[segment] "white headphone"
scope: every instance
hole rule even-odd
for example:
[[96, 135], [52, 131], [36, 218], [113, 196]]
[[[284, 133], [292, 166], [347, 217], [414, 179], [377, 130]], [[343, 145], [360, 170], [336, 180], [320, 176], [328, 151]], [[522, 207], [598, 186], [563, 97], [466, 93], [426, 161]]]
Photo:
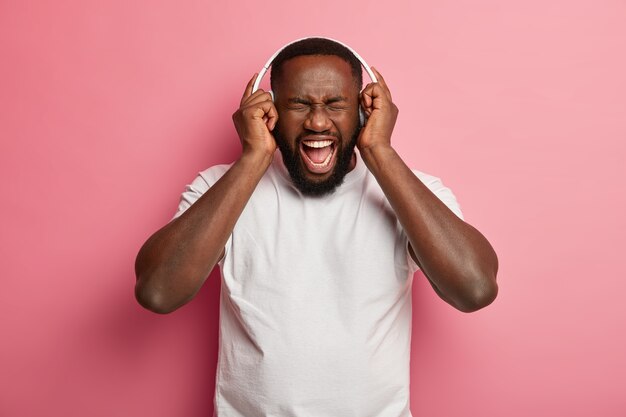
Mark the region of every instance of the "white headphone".
[[[338, 43], [346, 48], [359, 60], [372, 82], [377, 82], [377, 78], [369, 66], [359, 54], [347, 45], [334, 39], [316, 36], [314, 37], [307, 37], [298, 39], [288, 43], [275, 52], [268, 60], [261, 70], [259, 72], [252, 89], [252, 93], [258, 90], [261, 80], [269, 69], [277, 55], [289, 46], [302, 40], [314, 38], [324, 39]], [[366, 115], [361, 106], [359, 104], [359, 114], [361, 126], [365, 125]], [[272, 91], [269, 92], [274, 100], [274, 95]]]

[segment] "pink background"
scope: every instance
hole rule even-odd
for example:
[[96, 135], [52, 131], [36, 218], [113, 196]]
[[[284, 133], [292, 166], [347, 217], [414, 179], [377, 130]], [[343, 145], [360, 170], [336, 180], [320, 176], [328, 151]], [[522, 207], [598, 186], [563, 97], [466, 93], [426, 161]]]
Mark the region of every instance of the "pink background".
[[458, 312], [437, 298], [422, 275], [415, 276], [412, 356], [412, 409], [415, 416], [623, 416], [626, 412], [626, 320], [624, 266], [626, 117], [626, 3], [622, 1], [452, 1], [388, 2], [324, 0], [316, 3], [239, 1], [84, 1], [29, 2], [4, 0], [0, 4], [0, 274], [0, 416], [50, 416], [211, 416], [217, 348], [218, 278], [215, 270], [196, 299], [171, 315], [161, 316], [142, 309], [133, 298], [133, 259], [144, 240], [172, 216], [183, 188], [203, 168], [237, 158], [239, 145], [231, 119], [247, 80], [280, 45], [304, 35], [321, 34], [346, 41], [384, 74], [400, 111], [393, 142], [410, 166], [439, 176], [456, 193], [468, 221], [488, 236], [500, 257], [499, 297], [490, 307], [470, 315]]

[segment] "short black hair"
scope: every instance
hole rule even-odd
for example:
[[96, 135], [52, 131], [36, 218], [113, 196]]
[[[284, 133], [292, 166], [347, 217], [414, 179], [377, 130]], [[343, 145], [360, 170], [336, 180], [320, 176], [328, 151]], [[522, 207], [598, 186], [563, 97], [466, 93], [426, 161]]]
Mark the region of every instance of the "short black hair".
[[326, 56], [331, 55], [339, 57], [349, 64], [357, 87], [360, 91], [363, 82], [361, 62], [350, 50], [341, 44], [332, 40], [323, 38], [306, 38], [291, 44], [283, 49], [275, 58], [272, 63], [271, 69], [270, 80], [272, 90], [274, 89], [276, 82], [283, 74], [283, 63], [291, 59], [300, 56], [316, 56]]

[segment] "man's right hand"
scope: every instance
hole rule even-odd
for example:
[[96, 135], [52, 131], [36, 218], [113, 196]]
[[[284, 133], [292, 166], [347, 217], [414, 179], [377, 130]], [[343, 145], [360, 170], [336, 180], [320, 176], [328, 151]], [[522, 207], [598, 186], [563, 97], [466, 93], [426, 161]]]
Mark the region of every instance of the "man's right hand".
[[277, 146], [274, 138], [271, 132], [274, 128], [278, 119], [278, 113], [274, 104], [270, 93], [260, 89], [252, 94], [252, 88], [258, 74], [255, 74], [248, 83], [240, 103], [240, 107], [232, 116], [234, 124], [242, 144], [244, 154], [251, 153], [263, 153], [267, 155], [273, 155]]

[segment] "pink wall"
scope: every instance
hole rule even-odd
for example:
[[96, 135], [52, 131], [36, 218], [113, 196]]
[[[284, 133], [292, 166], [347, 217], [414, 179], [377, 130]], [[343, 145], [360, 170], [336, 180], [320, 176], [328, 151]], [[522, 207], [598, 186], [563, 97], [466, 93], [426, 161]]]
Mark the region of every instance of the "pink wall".
[[401, 110], [393, 143], [411, 166], [442, 177], [460, 199], [467, 220], [486, 234], [500, 255], [500, 295], [491, 307], [469, 315], [457, 312], [437, 298], [422, 276], [416, 278], [412, 366], [412, 409], [415, 416], [623, 416], [626, 410], [623, 382], [626, 375], [626, 320], [624, 267], [626, 117], [626, 4], [622, 1], [571, 0], [503, 2], [498, 0], [397, 2], [320, 1], [316, 3], [239, 1], [236, 6], [224, 1], [42, 1], [37, 5], [15, 0], [0, 3], [0, 271], [3, 283], [0, 298], [0, 416], [211, 416], [216, 354], [218, 277], [214, 272], [196, 299], [168, 317], [143, 310], [133, 299], [133, 259], [143, 240], [172, 216], [183, 188], [202, 168], [234, 159], [240, 150], [231, 119], [246, 81], [278, 46], [302, 35], [323, 34], [348, 42], [383, 73]]

